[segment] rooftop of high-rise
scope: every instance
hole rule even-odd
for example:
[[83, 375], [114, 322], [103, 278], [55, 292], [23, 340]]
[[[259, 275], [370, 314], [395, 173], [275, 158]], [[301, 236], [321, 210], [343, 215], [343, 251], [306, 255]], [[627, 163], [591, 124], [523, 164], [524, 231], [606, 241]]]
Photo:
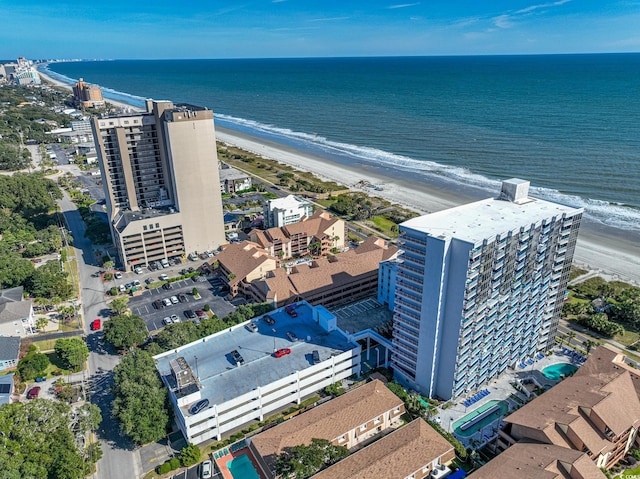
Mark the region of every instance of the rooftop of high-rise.
[[524, 180], [513, 179], [504, 181], [501, 194], [497, 197], [482, 200], [411, 219], [401, 224], [402, 227], [424, 232], [443, 239], [456, 238], [476, 243], [523, 226], [537, 224], [546, 219], [554, 217], [571, 216], [581, 213], [583, 209], [535, 198], [529, 195], [529, 182]]

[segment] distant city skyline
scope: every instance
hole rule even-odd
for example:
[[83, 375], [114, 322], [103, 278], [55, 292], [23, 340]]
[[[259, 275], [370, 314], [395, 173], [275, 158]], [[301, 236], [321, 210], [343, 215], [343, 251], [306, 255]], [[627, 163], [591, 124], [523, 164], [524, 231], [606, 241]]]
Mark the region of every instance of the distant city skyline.
[[464, 0], [383, 1], [379, 0], [305, 2], [297, 0], [259, 0], [240, 4], [217, 1], [193, 3], [160, 1], [94, 3], [71, 0], [48, 2], [33, 0], [14, 2], [1, 0], [5, 28], [0, 31], [0, 57], [111, 59], [242, 58], [444, 55], [533, 54], [632, 52], [640, 51], [640, 0], [498, 0], [487, 2]]

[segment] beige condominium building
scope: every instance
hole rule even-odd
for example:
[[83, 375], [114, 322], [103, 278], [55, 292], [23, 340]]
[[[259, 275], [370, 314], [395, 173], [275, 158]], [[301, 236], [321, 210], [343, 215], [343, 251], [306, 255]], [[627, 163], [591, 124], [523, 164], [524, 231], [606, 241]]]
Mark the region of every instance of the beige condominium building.
[[163, 259], [183, 257], [189, 253], [214, 249], [224, 242], [223, 216], [219, 180], [213, 112], [205, 108], [182, 104], [175, 105], [171, 102], [147, 100], [147, 112], [94, 119], [92, 124], [106, 196], [106, 203], [112, 234], [123, 268], [127, 270]]

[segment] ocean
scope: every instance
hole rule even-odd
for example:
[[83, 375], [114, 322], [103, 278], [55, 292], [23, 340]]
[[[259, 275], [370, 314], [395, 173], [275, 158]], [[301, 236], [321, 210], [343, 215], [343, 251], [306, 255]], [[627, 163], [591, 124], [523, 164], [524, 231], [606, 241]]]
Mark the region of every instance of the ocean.
[[640, 54], [568, 55], [291, 59], [187, 60], [143, 61], [86, 61], [49, 64], [47, 73], [71, 84], [79, 78], [101, 86], [106, 97], [142, 106], [144, 98], [164, 99], [210, 107], [214, 112], [217, 125], [281, 143], [340, 163], [376, 168], [378, 173], [406, 177], [445, 188], [473, 190], [476, 197], [494, 195], [502, 179], [517, 177], [530, 180], [535, 196], [585, 208], [586, 217], [600, 224], [635, 232], [640, 232]]

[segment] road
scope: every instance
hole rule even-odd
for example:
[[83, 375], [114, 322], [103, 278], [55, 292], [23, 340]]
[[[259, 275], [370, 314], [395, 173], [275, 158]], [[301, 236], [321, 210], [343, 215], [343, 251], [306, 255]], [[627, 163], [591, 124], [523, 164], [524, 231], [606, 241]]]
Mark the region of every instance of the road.
[[98, 464], [97, 473], [92, 476], [98, 479], [113, 479], [137, 477], [142, 473], [138, 454], [131, 443], [120, 434], [118, 422], [111, 418], [112, 402], [113, 368], [120, 362], [120, 356], [113, 351], [106, 348], [101, 341], [102, 331], [92, 332], [89, 326], [91, 321], [96, 318], [106, 319], [108, 311], [102, 283], [99, 277], [91, 276], [99, 270], [94, 257], [92, 243], [84, 237], [85, 226], [77, 209], [65, 191], [63, 199], [58, 202], [69, 229], [73, 233], [75, 254], [78, 268], [80, 291], [79, 300], [84, 321], [84, 330], [89, 351], [87, 378], [91, 386], [89, 400], [101, 409], [103, 420], [97, 435], [102, 445], [103, 456]]

